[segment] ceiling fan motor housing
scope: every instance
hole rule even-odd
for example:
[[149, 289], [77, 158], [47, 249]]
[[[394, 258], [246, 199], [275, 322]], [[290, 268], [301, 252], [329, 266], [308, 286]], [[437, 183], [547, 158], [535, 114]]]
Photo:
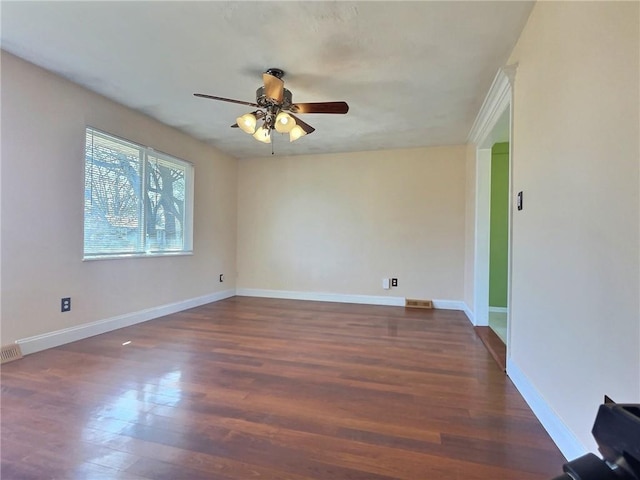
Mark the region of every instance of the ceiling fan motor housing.
[[267, 97], [265, 93], [265, 87], [261, 85], [256, 91], [256, 103], [261, 107], [267, 109], [270, 107], [277, 106], [278, 110], [285, 109], [289, 109], [292, 104], [292, 94], [288, 89], [284, 88], [283, 91], [283, 99], [281, 103], [277, 103], [273, 101], [273, 99]]
[[270, 68], [264, 72], [281, 80], [284, 75], [284, 71], [278, 68]]

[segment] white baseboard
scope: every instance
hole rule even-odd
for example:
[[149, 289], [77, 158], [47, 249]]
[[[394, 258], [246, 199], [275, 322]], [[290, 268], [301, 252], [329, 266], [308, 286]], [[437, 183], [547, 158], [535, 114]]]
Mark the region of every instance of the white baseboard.
[[276, 290], [241, 288], [236, 289], [236, 296], [244, 296], [286, 299], [315, 301], [345, 303], [363, 304], [393, 306], [405, 306], [405, 297], [377, 296], [329, 293], [317, 292], [307, 292]]
[[236, 291], [232, 289], [186, 300], [139, 311], [68, 328], [26, 338], [17, 341], [21, 348], [23, 355], [26, 355], [72, 342], [132, 325], [188, 309], [234, 296]]
[[507, 374], [533, 412], [545, 429], [566, 459], [572, 460], [589, 452], [588, 448], [584, 446], [567, 426], [559, 416], [549, 405], [528, 378], [510, 358], [507, 361]]
[[508, 312], [508, 308], [506, 307], [499, 307], [489, 306], [488, 311], [491, 313], [506, 313]]
[[434, 299], [433, 302], [434, 308], [439, 309], [453, 310], [457, 310], [464, 311], [464, 302], [460, 301], [450, 300], [440, 300]]
[[473, 313], [465, 302], [463, 302], [463, 310], [472, 325], [475, 325], [475, 318]]
[[[236, 289], [236, 296], [244, 296], [286, 299], [346, 303], [392, 306], [405, 306], [405, 297], [363, 295], [330, 293], [275, 290], [243, 288]], [[460, 301], [444, 300], [433, 300], [435, 309], [464, 310], [464, 303]]]

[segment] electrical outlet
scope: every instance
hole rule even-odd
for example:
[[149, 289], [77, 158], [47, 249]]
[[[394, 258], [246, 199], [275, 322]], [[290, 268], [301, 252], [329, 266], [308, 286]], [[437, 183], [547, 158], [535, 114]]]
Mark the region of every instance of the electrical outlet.
[[70, 297], [66, 297], [61, 299], [61, 312], [67, 312], [71, 310], [71, 299]]
[[392, 278], [391, 281], [391, 286], [394, 287], [398, 287], [398, 279], [396, 278]]
[[219, 281], [220, 283], [224, 282], [224, 274], [220, 274], [219, 277]]

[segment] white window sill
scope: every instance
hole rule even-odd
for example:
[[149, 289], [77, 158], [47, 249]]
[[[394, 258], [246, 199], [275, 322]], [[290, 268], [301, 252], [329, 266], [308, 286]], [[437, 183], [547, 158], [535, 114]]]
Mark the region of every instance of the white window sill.
[[94, 255], [86, 257], [83, 257], [82, 261], [111, 260], [120, 259], [143, 258], [173, 257], [180, 256], [189, 256], [193, 255], [193, 251], [170, 251], [166, 252], [135, 253], [125, 254], [127, 253], [119, 254], [114, 254]]

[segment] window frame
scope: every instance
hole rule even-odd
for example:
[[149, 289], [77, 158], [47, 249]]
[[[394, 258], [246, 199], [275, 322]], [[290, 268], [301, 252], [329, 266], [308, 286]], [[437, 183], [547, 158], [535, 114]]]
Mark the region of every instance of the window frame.
[[[193, 163], [147, 146], [87, 125], [85, 129], [83, 152], [84, 150], [83, 173], [83, 252], [82, 261], [108, 260], [128, 258], [143, 258], [166, 257], [193, 255], [193, 224], [194, 184], [195, 168]], [[141, 163], [140, 176], [142, 183], [140, 187], [142, 194], [147, 195], [147, 189], [145, 185], [147, 175], [145, 173], [150, 156], [158, 160], [173, 163], [184, 169], [184, 225], [181, 225], [183, 238], [181, 250], [151, 250], [147, 238], [144, 208], [141, 204], [137, 206], [138, 214], [137, 219], [140, 226], [140, 235], [143, 247], [141, 251], [86, 253], [86, 239], [87, 217], [86, 213], [87, 201], [86, 193], [87, 171], [87, 138], [95, 133], [135, 149], [139, 149], [141, 156]]]

